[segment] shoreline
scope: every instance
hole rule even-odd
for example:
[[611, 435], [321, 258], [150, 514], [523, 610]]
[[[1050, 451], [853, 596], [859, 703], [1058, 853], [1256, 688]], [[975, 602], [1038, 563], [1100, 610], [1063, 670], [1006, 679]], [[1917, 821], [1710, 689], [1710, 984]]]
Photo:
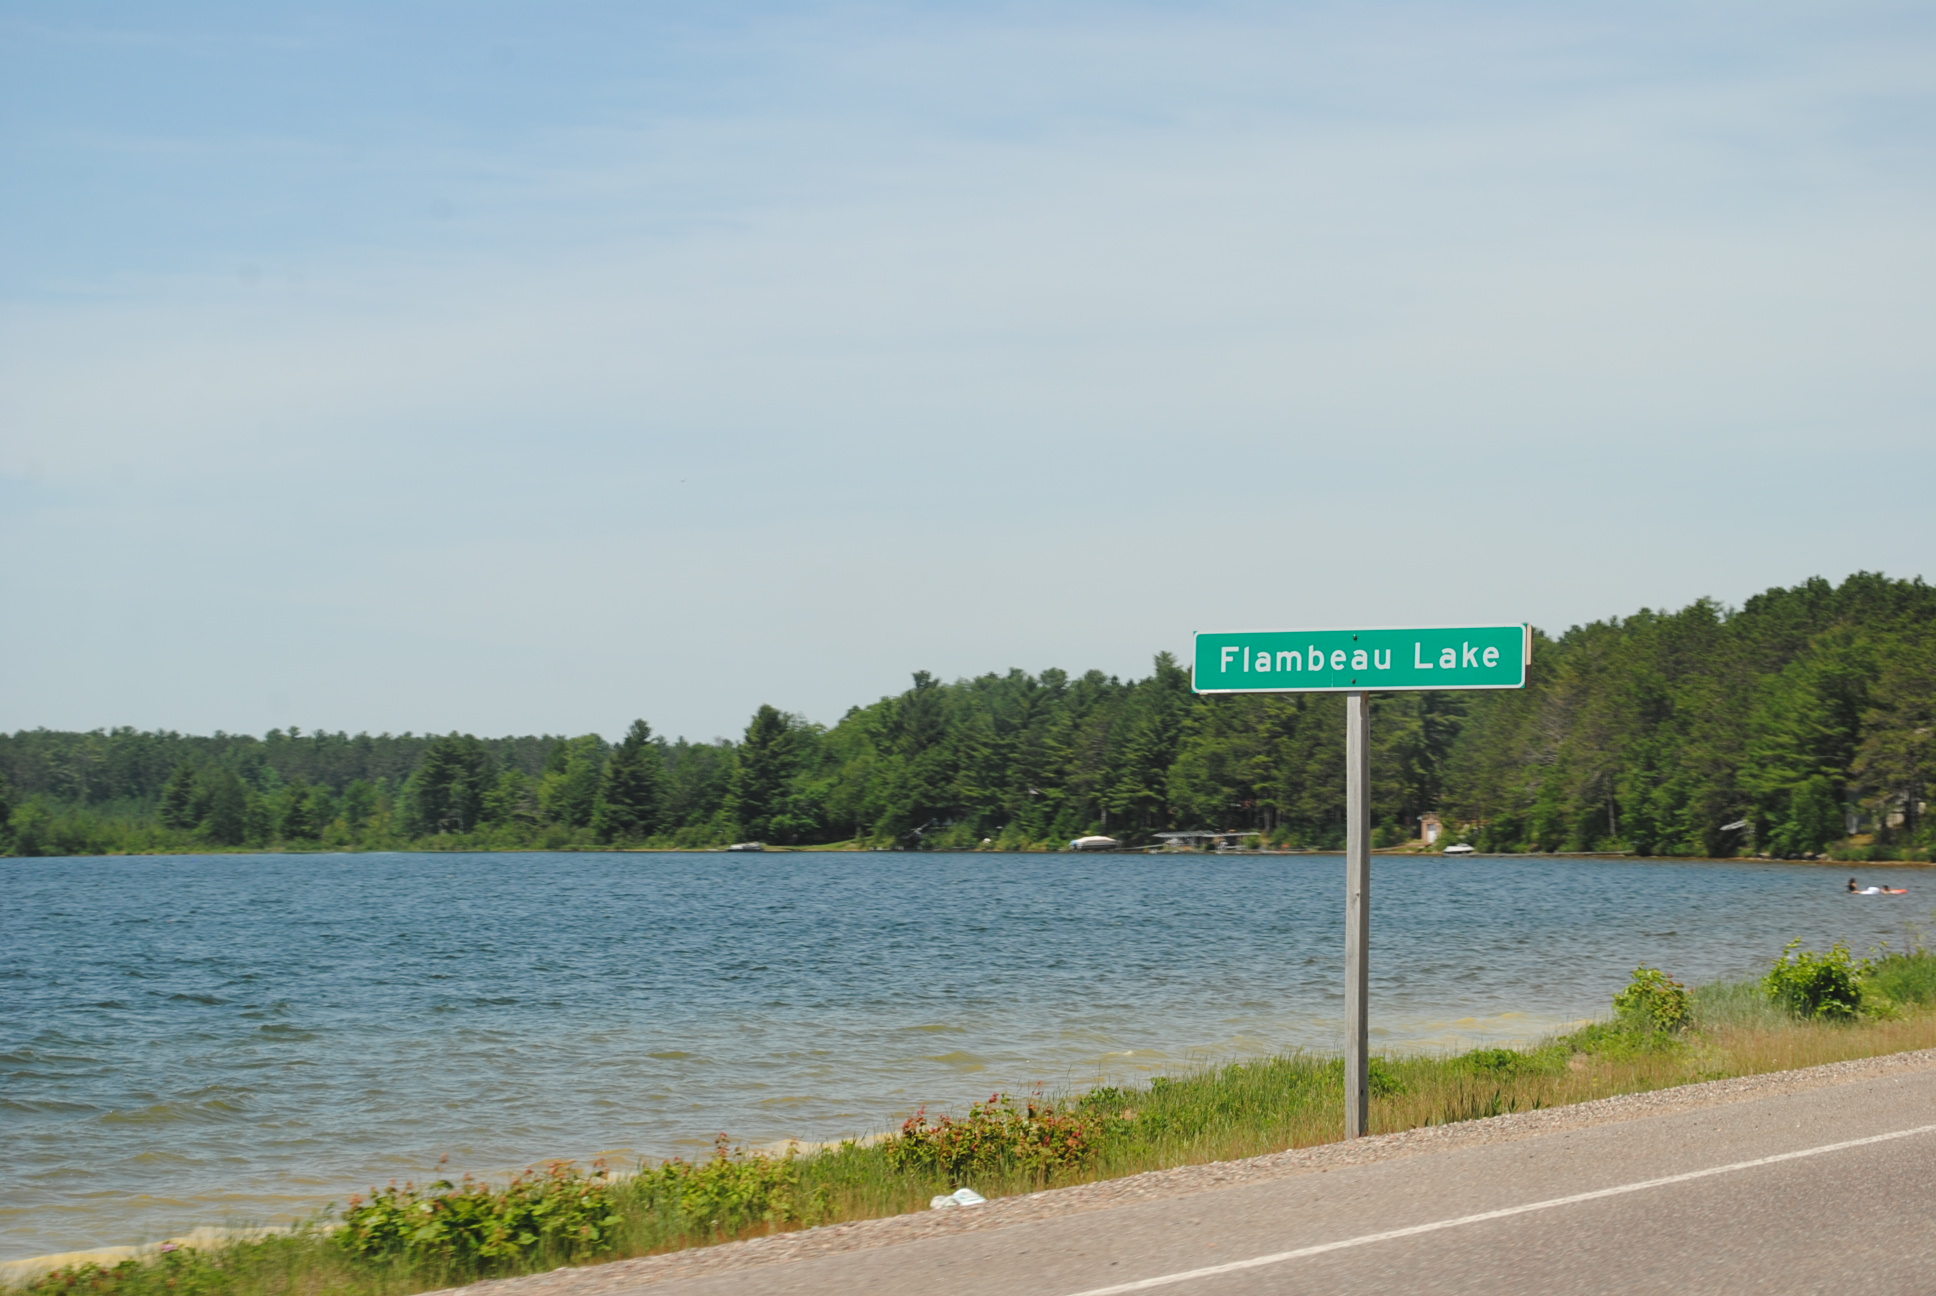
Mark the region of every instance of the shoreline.
[[31, 1281], [52, 1270], [95, 1263], [105, 1269], [127, 1260], [153, 1257], [167, 1250], [190, 1248], [206, 1249], [292, 1231], [289, 1227], [226, 1228], [214, 1226], [201, 1226], [181, 1234], [151, 1242], [79, 1249], [0, 1261], [0, 1291]]
[[1581, 1103], [1433, 1125], [1239, 1159], [1173, 1167], [995, 1199], [971, 1209], [930, 1210], [834, 1224], [646, 1256], [442, 1288], [426, 1296], [612, 1296], [635, 1287], [841, 1253], [909, 1243], [936, 1236], [1053, 1219], [1130, 1203], [1166, 1199], [1268, 1180], [1608, 1124], [1831, 1086], [1905, 1071], [1936, 1069], [1936, 1047], [1594, 1099]]
[[[481, 1280], [470, 1287], [517, 1286], [521, 1296], [554, 1296], [548, 1281], [568, 1275], [610, 1272], [633, 1284], [810, 1254], [883, 1245], [945, 1231], [1054, 1216], [1153, 1197], [1178, 1195], [1255, 1179], [1498, 1138], [1572, 1128], [1760, 1094], [1913, 1068], [1936, 1067], [1926, 1014], [1919, 1044], [1804, 1066], [1615, 1092], [1567, 1103], [1425, 1121], [1348, 1142], [1328, 1134], [1275, 1151], [1119, 1173], [1020, 1193], [997, 1193], [990, 1183], [991, 1200], [971, 1211], [927, 1211], [911, 1205], [898, 1211], [719, 1242], [688, 1243], [673, 1249], [531, 1274]], [[177, 1249], [216, 1253], [225, 1247], [299, 1232], [332, 1233], [342, 1224], [318, 1219], [306, 1224], [222, 1227], [205, 1225], [154, 1241], [73, 1249], [0, 1261], [0, 1296], [21, 1291], [53, 1271], [95, 1265], [106, 1271], [128, 1260], [148, 1260]], [[874, 1147], [897, 1136], [892, 1129], [844, 1140], [777, 1140], [743, 1149], [747, 1155], [775, 1160], [818, 1157]], [[1219, 1071], [1245, 1071], [1271, 1062], [1261, 1059], [1208, 1069], [1194, 1079], [1214, 1082]], [[1443, 1066], [1457, 1058], [1391, 1058], [1401, 1070], [1409, 1065]], [[573, 1293], [605, 1292], [599, 1287], [572, 1288]], [[632, 1179], [632, 1172], [619, 1171], [612, 1178]]]
[[[785, 854], [1012, 855], [1128, 856], [1142, 858], [1252, 858], [1266, 856], [1343, 857], [1344, 850], [1294, 847], [1227, 851], [1131, 849], [1074, 851], [1049, 847], [1006, 850], [906, 850], [888, 847], [859, 847], [841, 843], [810, 846], [769, 846], [758, 852], [734, 852], [725, 847], [652, 847], [581, 845], [551, 847], [377, 848], [204, 847], [159, 851], [106, 851], [80, 855], [0, 855], [0, 860], [162, 859], [203, 856], [296, 856], [303, 857], [493, 855], [734, 855], [738, 857]], [[1479, 852], [1449, 856], [1439, 851], [1388, 847], [1371, 850], [1374, 857], [1455, 860], [1620, 860], [1639, 863], [1726, 864], [1761, 864], [1860, 869], [1936, 867], [1936, 860], [1902, 859], [1873, 860], [1813, 859], [1756, 856], [1640, 855], [1630, 852]]]

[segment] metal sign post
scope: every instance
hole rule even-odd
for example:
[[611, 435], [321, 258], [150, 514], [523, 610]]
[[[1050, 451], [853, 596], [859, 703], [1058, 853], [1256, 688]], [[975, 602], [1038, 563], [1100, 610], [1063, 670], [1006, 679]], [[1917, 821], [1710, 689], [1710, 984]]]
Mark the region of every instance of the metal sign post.
[[1314, 631], [1199, 632], [1195, 640], [1193, 690], [1199, 693], [1341, 692], [1346, 694], [1346, 782], [1345, 1119], [1347, 1139], [1367, 1134], [1369, 1113], [1368, 986], [1371, 887], [1369, 691], [1524, 688], [1533, 645], [1530, 625], [1510, 626]]
[[1370, 775], [1369, 696], [1363, 691], [1347, 694], [1346, 747], [1346, 973], [1345, 1002], [1347, 1044], [1345, 1073], [1346, 1137], [1355, 1138], [1367, 1133], [1369, 1102], [1368, 1048], [1368, 970], [1371, 869], [1369, 789]]

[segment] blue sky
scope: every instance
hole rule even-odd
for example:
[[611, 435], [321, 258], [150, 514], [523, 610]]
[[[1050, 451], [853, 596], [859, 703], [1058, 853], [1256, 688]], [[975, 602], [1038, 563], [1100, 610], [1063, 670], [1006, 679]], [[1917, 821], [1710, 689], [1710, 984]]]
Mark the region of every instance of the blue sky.
[[948, 677], [1016, 666], [1139, 672], [1198, 628], [1532, 620], [1546, 628], [1861, 569], [1930, 575], [1936, 196], [1936, 11], [1916, 5], [140, 5], [11, 3], [0, 18], [0, 523], [7, 616], [0, 726], [620, 732], [633, 715], [695, 738], [736, 732], [765, 700], [825, 722], [927, 669]]

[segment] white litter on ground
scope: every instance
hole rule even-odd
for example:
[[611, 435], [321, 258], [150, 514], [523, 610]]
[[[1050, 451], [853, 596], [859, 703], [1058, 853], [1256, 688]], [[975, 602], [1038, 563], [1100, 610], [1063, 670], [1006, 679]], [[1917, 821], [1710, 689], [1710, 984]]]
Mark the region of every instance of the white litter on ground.
[[951, 1194], [934, 1196], [931, 1200], [930, 1205], [931, 1209], [943, 1209], [979, 1205], [985, 1202], [986, 1198], [972, 1189], [964, 1187]]

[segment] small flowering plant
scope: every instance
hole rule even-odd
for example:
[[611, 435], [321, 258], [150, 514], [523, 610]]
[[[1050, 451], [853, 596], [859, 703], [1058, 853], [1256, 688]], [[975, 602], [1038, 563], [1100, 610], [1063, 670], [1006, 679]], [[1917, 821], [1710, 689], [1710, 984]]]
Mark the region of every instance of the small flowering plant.
[[1659, 969], [1642, 966], [1635, 969], [1629, 985], [1614, 997], [1613, 1006], [1618, 1016], [1650, 1030], [1671, 1034], [1684, 1029], [1692, 1020], [1691, 998], [1687, 987]]
[[956, 1184], [978, 1172], [1030, 1170], [1047, 1181], [1056, 1171], [1079, 1164], [1093, 1153], [1104, 1131], [1103, 1115], [1077, 1107], [1060, 1109], [1037, 1093], [1020, 1103], [1004, 1092], [992, 1095], [987, 1102], [972, 1105], [967, 1116], [958, 1119], [943, 1115], [930, 1120], [924, 1107], [905, 1122], [898, 1137], [887, 1147], [890, 1163], [899, 1170], [934, 1170]]

